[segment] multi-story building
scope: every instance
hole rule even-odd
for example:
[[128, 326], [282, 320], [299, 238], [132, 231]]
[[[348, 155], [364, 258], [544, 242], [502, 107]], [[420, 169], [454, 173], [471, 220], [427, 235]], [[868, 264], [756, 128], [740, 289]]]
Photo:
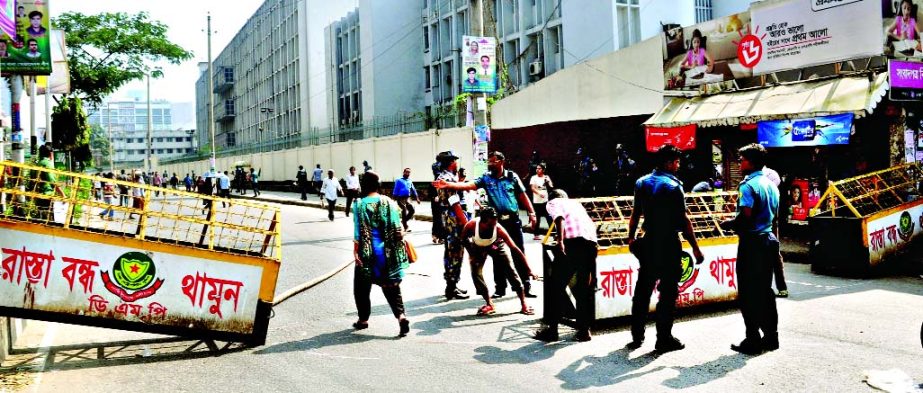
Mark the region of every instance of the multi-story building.
[[[112, 159], [115, 164], [143, 162], [147, 158], [148, 134], [148, 108], [146, 100], [110, 100], [103, 102], [98, 108], [90, 108], [89, 123], [101, 126], [107, 133], [111, 132], [111, 141], [113, 153]], [[173, 104], [163, 100], [151, 102], [151, 143], [152, 155], [160, 159], [166, 159], [189, 154], [194, 151], [193, 138], [189, 130], [174, 125], [173, 112]]]
[[422, 51], [420, 8], [419, 0], [398, 0], [385, 2], [368, 0], [360, 0], [357, 8], [325, 28], [328, 90], [328, 117], [338, 126], [344, 126], [373, 123], [383, 117], [420, 112], [423, 106], [423, 77], [416, 72], [422, 65], [416, 55]]

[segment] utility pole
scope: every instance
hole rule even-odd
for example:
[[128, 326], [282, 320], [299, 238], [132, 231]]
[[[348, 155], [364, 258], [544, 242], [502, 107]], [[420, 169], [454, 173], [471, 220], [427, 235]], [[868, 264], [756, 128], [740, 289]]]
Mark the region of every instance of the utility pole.
[[150, 86], [150, 71], [148, 71], [147, 75], [147, 157], [147, 172], [150, 173], [153, 171], [152, 158], [152, 127], [153, 129], [152, 120], [152, 108]]
[[45, 78], [45, 96], [44, 94], [45, 102], [45, 122], [46, 126], [45, 139], [46, 143], [51, 144], [53, 141], [53, 137], [51, 125], [51, 92], [50, 75]]
[[112, 121], [111, 101], [107, 101], [107, 112], [108, 128], [107, 126], [108, 132], [108, 145], [109, 149], [108, 149], [110, 165], [110, 172], [115, 173], [114, 166], [113, 149], [112, 128], [112, 124], [111, 119]]
[[211, 18], [210, 13], [208, 13], [207, 20], [207, 45], [208, 67], [208, 75], [207, 79], [208, 83], [208, 128], [211, 140], [211, 157], [210, 166], [213, 173], [215, 171], [216, 163], [215, 127], [214, 108], [214, 89], [213, 72], [212, 51], [211, 38], [212, 34], [211, 25]]

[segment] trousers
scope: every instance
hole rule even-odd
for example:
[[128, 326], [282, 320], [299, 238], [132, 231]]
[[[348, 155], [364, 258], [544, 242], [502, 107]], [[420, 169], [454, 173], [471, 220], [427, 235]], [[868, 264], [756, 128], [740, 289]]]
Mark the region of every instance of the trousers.
[[518, 293], [523, 290], [520, 278], [515, 271], [513, 267], [513, 259], [510, 250], [503, 241], [499, 241], [490, 246], [484, 247], [472, 245], [468, 248], [469, 260], [471, 267], [471, 275], [477, 294], [481, 296], [489, 296], [488, 288], [483, 275], [483, 268], [486, 262], [487, 257], [490, 256], [493, 261], [495, 267], [499, 266], [507, 280], [511, 283], [512, 288], [514, 292]]
[[[596, 243], [582, 238], [564, 239], [565, 255], [555, 254], [551, 277], [550, 295], [562, 300], [566, 295], [566, 288], [573, 277], [576, 283], [572, 289], [576, 305], [576, 322], [578, 331], [588, 329], [594, 317], [595, 311], [593, 298], [596, 286], [595, 275], [596, 267], [597, 247]], [[549, 326], [556, 327], [561, 317], [561, 301], [551, 301], [545, 313], [545, 319]]]
[[[510, 238], [519, 249], [525, 252], [522, 228], [522, 224], [519, 218], [515, 218], [497, 221], [508, 233]], [[504, 267], [500, 263], [499, 265], [495, 258], [493, 267], [494, 279], [496, 291], [502, 293], [506, 291], [508, 279], [507, 275], [503, 274]], [[531, 288], [531, 284], [529, 276], [529, 270], [523, 261], [515, 261], [514, 266], [522, 282], [523, 287], [528, 293]]]
[[[361, 268], [356, 267], [354, 274], [354, 296], [358, 314], [359, 321], [367, 321], [371, 314], [371, 305], [370, 296], [372, 285], [371, 278], [364, 273]], [[398, 318], [405, 313], [401, 290], [399, 284], [382, 286], [382, 291], [391, 309], [394, 316]]]
[[738, 285], [738, 300], [745, 325], [747, 339], [759, 340], [761, 330], [763, 335], [772, 338], [777, 337], [778, 317], [775, 294], [772, 289], [773, 267], [777, 260], [779, 253], [779, 241], [771, 232], [762, 234], [741, 234], [739, 240], [737, 265]]
[[682, 272], [681, 262], [682, 246], [678, 237], [675, 233], [671, 236], [646, 236], [642, 241], [639, 256], [640, 266], [632, 300], [632, 335], [634, 339], [643, 339], [648, 316], [653, 289], [658, 281], [659, 300], [656, 306], [656, 326], [658, 338], [672, 338], [672, 331], [675, 306], [678, 295], [678, 285]]

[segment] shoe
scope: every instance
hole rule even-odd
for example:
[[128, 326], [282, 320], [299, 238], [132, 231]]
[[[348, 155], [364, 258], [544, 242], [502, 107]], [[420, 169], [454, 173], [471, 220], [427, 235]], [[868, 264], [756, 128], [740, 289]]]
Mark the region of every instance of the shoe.
[[455, 288], [454, 292], [455, 298], [460, 299], [467, 299], [471, 297], [467, 294], [467, 291], [459, 288]]
[[734, 345], [732, 344], [730, 348], [735, 351], [747, 355], [757, 355], [761, 353], [763, 349], [761, 342], [756, 340], [744, 339], [740, 344]]
[[680, 341], [674, 337], [670, 337], [665, 339], [658, 339], [655, 345], [655, 350], [660, 353], [665, 353], [684, 349], [685, 345]]
[[775, 335], [770, 335], [764, 336], [761, 340], [761, 345], [763, 350], [768, 351], [774, 351], [779, 349], [779, 343], [777, 334]]
[[637, 349], [641, 347], [644, 341], [644, 340], [643, 336], [642, 338], [633, 338], [633, 340], [626, 345], [626, 348], [633, 350]]
[[537, 298], [538, 296], [532, 293], [531, 294], [531, 290], [526, 290], [524, 294], [525, 297], [528, 298]]
[[590, 332], [587, 328], [586, 330], [579, 330], [574, 337], [574, 341], [581, 342], [586, 342], [591, 341], [592, 337]]
[[497, 299], [501, 298], [505, 296], [505, 290], [498, 290], [490, 297], [493, 299]]
[[358, 321], [352, 324], [352, 326], [357, 330], [361, 330], [366, 329], [369, 327], [369, 323], [367, 321], [363, 322], [360, 322]]
[[556, 327], [546, 327], [546, 328], [537, 332], [533, 337], [534, 339], [546, 342], [552, 342], [559, 341], [559, 336], [558, 331]]
[[481, 316], [485, 316], [495, 314], [495, 311], [496, 312], [494, 307], [490, 305], [485, 305], [481, 307], [480, 307], [476, 315]]
[[456, 293], [460, 293], [464, 295], [467, 295], [468, 293], [468, 291], [464, 289], [455, 287], [457, 288], [455, 289]]
[[445, 292], [445, 297], [446, 295], [447, 300], [451, 300], [455, 299], [464, 300], [470, 298], [467, 294], [463, 293], [459, 290], [457, 288], [453, 289], [447, 288]]
[[777, 293], [776, 297], [779, 298], [788, 298], [789, 296], [789, 291], [787, 290], [781, 290]]
[[405, 318], [406, 319], [401, 319], [399, 322], [400, 329], [399, 333], [399, 337], [404, 337], [409, 333], [410, 329], [410, 322], [409, 320]]

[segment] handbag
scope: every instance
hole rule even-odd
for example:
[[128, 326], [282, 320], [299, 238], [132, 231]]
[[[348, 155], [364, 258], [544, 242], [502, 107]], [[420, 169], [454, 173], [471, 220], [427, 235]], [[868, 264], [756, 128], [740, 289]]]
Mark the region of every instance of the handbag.
[[418, 257], [415, 249], [413, 245], [409, 241], [405, 240], [404, 241], [404, 245], [407, 256], [410, 263], [413, 263], [417, 261]]

